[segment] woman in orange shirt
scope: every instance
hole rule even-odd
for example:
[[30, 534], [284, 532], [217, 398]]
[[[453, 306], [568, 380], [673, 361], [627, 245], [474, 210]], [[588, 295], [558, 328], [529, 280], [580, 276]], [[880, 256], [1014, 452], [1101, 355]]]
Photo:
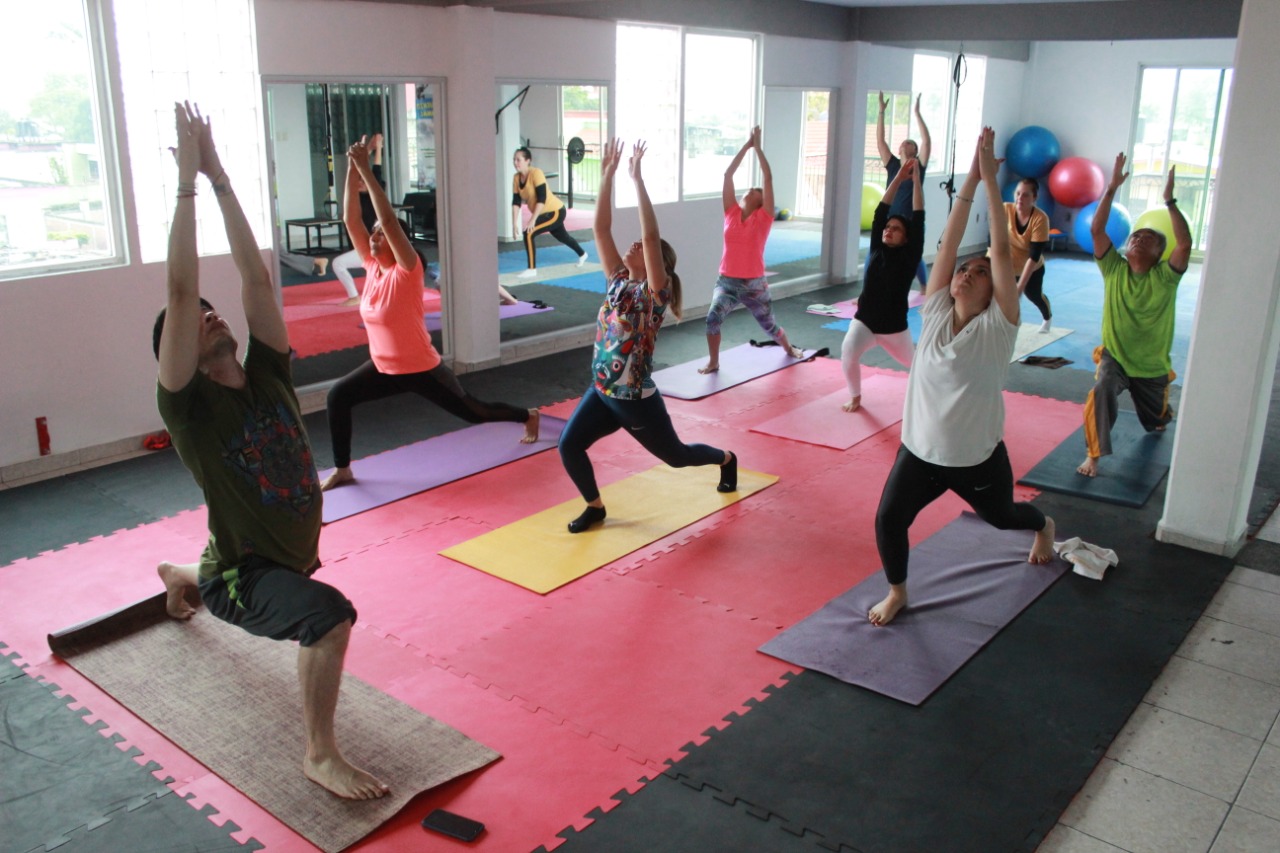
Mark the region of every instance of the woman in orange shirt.
[[[350, 147], [344, 218], [349, 235], [366, 268], [365, 286], [361, 294], [360, 311], [369, 339], [370, 360], [338, 381], [328, 393], [327, 410], [336, 470], [320, 484], [326, 490], [354, 480], [350, 465], [352, 425], [351, 412], [355, 405], [403, 393], [415, 393], [470, 423], [505, 421], [525, 423], [524, 443], [538, 440], [539, 410], [482, 401], [466, 392], [435, 349], [425, 326], [422, 302], [425, 265], [397, 217], [388, 197], [373, 176], [365, 138]], [[358, 189], [360, 180], [366, 186], [378, 220], [370, 233], [362, 221]]]

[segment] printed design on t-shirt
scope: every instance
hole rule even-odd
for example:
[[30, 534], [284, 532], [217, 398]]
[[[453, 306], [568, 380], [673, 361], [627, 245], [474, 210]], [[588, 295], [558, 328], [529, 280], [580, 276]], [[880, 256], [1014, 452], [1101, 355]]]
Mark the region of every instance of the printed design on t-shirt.
[[224, 451], [223, 459], [250, 484], [258, 488], [262, 506], [276, 506], [305, 517], [315, 505], [315, 488], [318, 477], [308, 440], [301, 426], [284, 404], [278, 403], [269, 409], [256, 409], [247, 414], [240, 443]]
[[618, 276], [611, 284], [606, 302], [599, 315], [593, 364], [596, 383], [605, 393], [611, 395], [618, 386], [629, 388], [639, 387], [645, 379], [654, 347], [659, 320], [653, 316], [652, 298], [643, 283], [626, 281], [625, 276]]

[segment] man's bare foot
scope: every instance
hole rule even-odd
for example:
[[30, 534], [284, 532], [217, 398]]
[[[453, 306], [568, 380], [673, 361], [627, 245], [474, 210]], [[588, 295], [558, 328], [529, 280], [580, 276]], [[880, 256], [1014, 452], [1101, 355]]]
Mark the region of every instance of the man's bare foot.
[[318, 276], [322, 276], [326, 274], [329, 260], [328, 258], [317, 258], [313, 260], [313, 267], [312, 274]]
[[186, 591], [195, 587], [184, 574], [184, 568], [169, 562], [162, 562], [157, 566], [157, 571], [164, 584], [166, 593], [166, 612], [173, 618], [181, 620], [188, 620], [195, 614], [196, 610], [186, 599]]
[[1098, 473], [1098, 457], [1087, 456], [1084, 462], [1076, 468], [1077, 473], [1089, 477], [1096, 477]]
[[698, 370], [698, 373], [704, 375], [716, 373], [719, 369], [718, 363], [713, 363], [709, 362], [708, 364]]
[[860, 407], [861, 396], [859, 395], [851, 398], [850, 401], [842, 406], [842, 410], [849, 413], [857, 411]]
[[353, 482], [355, 479], [350, 467], [341, 467], [335, 468], [332, 473], [321, 482], [321, 491], [327, 491], [349, 482]]
[[529, 418], [525, 423], [525, 434], [521, 437], [520, 442], [526, 444], [534, 443], [538, 440], [540, 424], [540, 413], [538, 409], [529, 409]]
[[1027, 561], [1033, 564], [1047, 564], [1055, 557], [1054, 545], [1055, 523], [1051, 517], [1046, 516], [1044, 528], [1036, 533], [1034, 542]]
[[380, 798], [389, 792], [389, 787], [367, 772], [350, 764], [340, 754], [330, 758], [313, 760], [309, 756], [303, 760], [303, 771], [305, 776], [337, 796], [349, 799], [362, 800]]
[[868, 619], [874, 625], [880, 628], [893, 620], [899, 611], [907, 605], [907, 597], [905, 585], [891, 585], [889, 594], [868, 612]]

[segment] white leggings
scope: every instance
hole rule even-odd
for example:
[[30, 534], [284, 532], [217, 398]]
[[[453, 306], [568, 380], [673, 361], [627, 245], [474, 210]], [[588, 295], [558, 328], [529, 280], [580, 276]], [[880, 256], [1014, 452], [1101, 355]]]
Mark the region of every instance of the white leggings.
[[352, 274], [348, 271], [354, 267], [364, 272], [364, 264], [358, 252], [354, 249], [333, 258], [330, 263], [330, 268], [343, 286], [349, 298], [354, 298], [359, 296]]
[[910, 367], [914, 351], [914, 347], [909, 329], [905, 329], [897, 333], [885, 334], [875, 334], [863, 322], [853, 318], [841, 346], [841, 359], [850, 396], [858, 398], [861, 394], [861, 382], [860, 359], [863, 354], [872, 347], [878, 344], [897, 361], [905, 367]]

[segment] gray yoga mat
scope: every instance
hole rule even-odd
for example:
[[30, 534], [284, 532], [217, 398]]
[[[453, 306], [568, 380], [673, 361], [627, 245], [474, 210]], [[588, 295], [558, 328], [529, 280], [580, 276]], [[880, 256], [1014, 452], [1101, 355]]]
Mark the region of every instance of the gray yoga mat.
[[[357, 460], [351, 465], [356, 480], [324, 493], [323, 522], [330, 523], [495, 467], [556, 447], [566, 421], [543, 414], [540, 420], [539, 441], [525, 445], [518, 440], [524, 433], [524, 424], [505, 422], [483, 423]], [[319, 473], [323, 479], [330, 469]]]
[[968, 512], [911, 550], [908, 583], [910, 604], [886, 627], [872, 626], [866, 612], [887, 594], [888, 583], [879, 571], [761, 647], [761, 651], [807, 669], [816, 670], [913, 705], [919, 705], [1070, 567], [1057, 557], [1047, 565], [1031, 565], [1026, 559], [1035, 534], [1028, 531], [998, 531]]
[[1017, 482], [1037, 488], [1134, 508], [1143, 507], [1169, 469], [1174, 439], [1172, 425], [1164, 432], [1145, 432], [1134, 412], [1121, 411], [1111, 433], [1112, 455], [1100, 459], [1098, 476], [1091, 478], [1077, 473], [1076, 469], [1087, 454], [1083, 426], [1067, 438]]
[[94, 620], [50, 635], [50, 649], [149, 725], [326, 853], [337, 853], [377, 829], [418, 794], [498, 760], [496, 752], [352, 676], [345, 675], [336, 717], [337, 734], [347, 759], [372, 771], [392, 789], [381, 799], [362, 801], [342, 800], [304, 777], [300, 766], [305, 747], [295, 644], [255, 637], [200, 610], [189, 622], [167, 618], [163, 593]]
[[701, 358], [653, 372], [652, 378], [663, 395], [676, 399], [695, 400], [714, 394], [750, 380], [802, 362], [816, 355], [826, 355], [826, 350], [804, 350], [804, 358], [794, 359], [779, 346], [759, 346], [744, 344], [722, 351], [719, 355], [719, 371], [709, 374], [701, 374], [697, 371], [706, 364], [706, 358]]

